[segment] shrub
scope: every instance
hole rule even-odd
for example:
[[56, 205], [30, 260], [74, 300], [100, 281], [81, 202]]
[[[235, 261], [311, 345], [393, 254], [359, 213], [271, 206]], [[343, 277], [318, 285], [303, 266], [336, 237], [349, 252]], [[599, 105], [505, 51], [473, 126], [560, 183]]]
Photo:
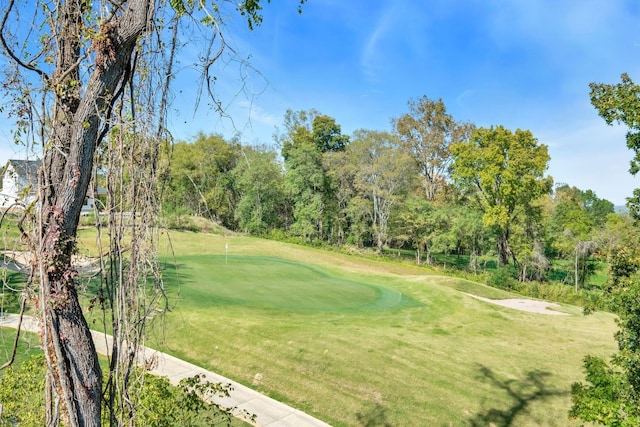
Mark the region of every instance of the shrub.
[[491, 274], [488, 281], [488, 285], [500, 289], [507, 290], [511, 290], [516, 288], [517, 284], [515, 271], [513, 267], [509, 266], [499, 268]]
[[6, 369], [0, 376], [0, 403], [4, 406], [0, 419], [0, 425], [25, 425], [30, 426], [45, 425], [44, 412], [45, 362], [43, 353], [31, 357], [19, 366], [12, 366]]
[[[199, 375], [181, 380], [178, 386], [172, 386], [167, 378], [144, 373], [144, 381], [136, 384], [130, 394], [137, 408], [135, 415], [135, 425], [154, 426], [163, 426], [186, 425], [194, 426], [231, 425], [234, 419], [232, 411], [237, 408], [227, 408], [211, 402], [210, 397], [228, 397], [231, 388], [229, 384], [211, 383]], [[46, 367], [43, 354], [32, 356], [18, 367], [10, 367], [0, 375], [0, 404], [4, 405], [0, 418], [0, 426], [9, 425], [24, 425], [31, 426], [44, 425], [45, 406], [44, 395]], [[111, 414], [108, 408], [103, 406], [103, 423], [108, 425], [110, 414], [119, 419], [118, 409], [119, 403], [115, 402], [116, 414]], [[239, 415], [249, 421], [254, 421], [255, 416], [241, 410]], [[125, 421], [130, 414], [124, 415]]]

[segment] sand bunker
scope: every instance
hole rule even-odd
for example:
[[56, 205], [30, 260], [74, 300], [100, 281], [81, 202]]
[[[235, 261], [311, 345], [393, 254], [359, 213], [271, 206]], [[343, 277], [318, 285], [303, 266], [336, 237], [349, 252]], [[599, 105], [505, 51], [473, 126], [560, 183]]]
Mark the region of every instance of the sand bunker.
[[[32, 254], [28, 251], [1, 251], [4, 257], [0, 257], [0, 266], [16, 271], [26, 272], [31, 264]], [[80, 274], [93, 274], [99, 271], [99, 265], [96, 259], [91, 258], [84, 255], [72, 255], [72, 262], [73, 266]]]
[[561, 306], [555, 303], [537, 300], [521, 299], [490, 299], [470, 294], [466, 294], [472, 297], [489, 303], [506, 307], [523, 311], [541, 314], [554, 315], [569, 315], [564, 313], [550, 309], [551, 308], [558, 308]]

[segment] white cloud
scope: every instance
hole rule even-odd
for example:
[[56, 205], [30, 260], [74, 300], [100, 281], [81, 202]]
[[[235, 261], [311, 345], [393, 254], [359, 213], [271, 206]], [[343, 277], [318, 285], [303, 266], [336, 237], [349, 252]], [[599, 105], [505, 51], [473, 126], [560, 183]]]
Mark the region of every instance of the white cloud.
[[[386, 6], [378, 8], [377, 15], [371, 16], [369, 21], [363, 21], [364, 26], [373, 21], [372, 29], [364, 34], [364, 40], [360, 54], [360, 63], [364, 76], [372, 83], [378, 82], [378, 74], [384, 69], [390, 67], [393, 62], [410, 60], [410, 57], [423, 53], [426, 41], [422, 29], [427, 26], [430, 16], [423, 13], [425, 8], [418, 3], [404, 0], [397, 0], [392, 2], [387, 2]], [[368, 7], [367, 3], [362, 7]], [[396, 67], [402, 64], [396, 63]]]
[[381, 13], [375, 26], [368, 36], [365, 42], [362, 50], [360, 62], [362, 67], [362, 71], [369, 80], [375, 80], [379, 63], [382, 59], [383, 54], [380, 46], [381, 40], [391, 28], [392, 12], [392, 7], [389, 7]]
[[253, 123], [274, 127], [281, 122], [281, 117], [267, 111], [257, 103], [246, 100], [238, 102], [239, 109], [242, 110], [248, 119], [247, 125], [251, 127]]

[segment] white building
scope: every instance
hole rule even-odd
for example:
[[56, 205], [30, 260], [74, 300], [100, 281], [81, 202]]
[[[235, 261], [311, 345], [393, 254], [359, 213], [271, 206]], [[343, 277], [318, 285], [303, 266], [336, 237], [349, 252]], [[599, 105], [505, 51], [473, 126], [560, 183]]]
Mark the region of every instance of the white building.
[[9, 160], [2, 170], [2, 187], [0, 190], [0, 207], [5, 208], [24, 208], [36, 200], [37, 178], [37, 171], [41, 164], [41, 161], [23, 160]]
[[[17, 160], [13, 159], [8, 161], [2, 170], [2, 186], [0, 190], [0, 208], [6, 209], [13, 208], [23, 209], [36, 200], [37, 196], [37, 173], [41, 164], [41, 160]], [[82, 213], [88, 213], [93, 211], [95, 202], [94, 197], [94, 193], [103, 194], [105, 190], [99, 189], [94, 189], [92, 185], [88, 190], [86, 199], [82, 207]]]

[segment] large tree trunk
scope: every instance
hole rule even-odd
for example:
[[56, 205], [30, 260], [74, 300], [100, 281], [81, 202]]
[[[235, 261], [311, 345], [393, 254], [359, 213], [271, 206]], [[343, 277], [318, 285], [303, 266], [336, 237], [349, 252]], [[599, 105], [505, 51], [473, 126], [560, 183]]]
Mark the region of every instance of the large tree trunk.
[[509, 260], [512, 256], [512, 252], [508, 240], [508, 233], [503, 231], [498, 237], [497, 245], [498, 251], [499, 261], [500, 265], [504, 265], [505, 266], [509, 264]]
[[429, 172], [425, 170], [423, 180], [423, 185], [425, 192], [425, 196], [428, 201], [434, 201], [437, 190], [437, 183], [434, 178]]
[[[65, 3], [59, 13], [60, 33], [56, 72], [52, 77], [52, 84], [55, 89], [52, 129], [39, 178], [40, 217], [37, 256], [40, 279], [40, 307], [43, 313], [43, 330], [46, 357], [49, 364], [53, 390], [61, 400], [64, 421], [70, 426], [97, 426], [101, 424], [100, 416], [102, 385], [102, 375], [92, 338], [78, 299], [75, 276], [70, 257], [75, 250], [78, 221], [92, 173], [94, 154], [100, 139], [108, 112], [114, 101], [114, 96], [127, 78], [132, 56], [137, 40], [145, 29], [154, 7], [152, 0], [132, 0], [127, 3], [125, 13], [117, 20], [103, 25], [93, 44], [97, 64], [82, 93], [78, 65], [81, 59], [78, 32], [82, 30], [84, 0], [70, 0]], [[55, 414], [46, 420], [50, 426], [59, 422]]]

